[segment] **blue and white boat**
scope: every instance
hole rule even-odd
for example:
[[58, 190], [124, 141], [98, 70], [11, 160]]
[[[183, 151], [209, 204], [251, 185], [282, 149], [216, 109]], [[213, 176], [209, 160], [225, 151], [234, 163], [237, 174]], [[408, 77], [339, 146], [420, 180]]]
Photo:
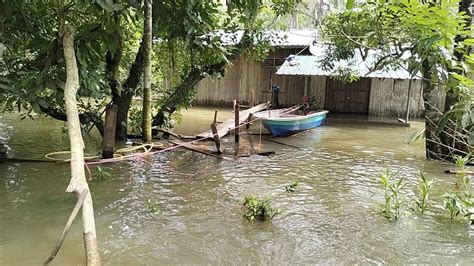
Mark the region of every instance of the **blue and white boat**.
[[275, 136], [286, 136], [311, 129], [319, 126], [323, 125], [326, 119], [326, 116], [329, 111], [325, 110], [315, 112], [311, 112], [305, 115], [298, 115], [297, 112], [298, 112], [297, 108], [287, 108], [281, 109], [270, 110], [258, 112], [253, 114], [253, 116], [261, 119], [263, 126]]

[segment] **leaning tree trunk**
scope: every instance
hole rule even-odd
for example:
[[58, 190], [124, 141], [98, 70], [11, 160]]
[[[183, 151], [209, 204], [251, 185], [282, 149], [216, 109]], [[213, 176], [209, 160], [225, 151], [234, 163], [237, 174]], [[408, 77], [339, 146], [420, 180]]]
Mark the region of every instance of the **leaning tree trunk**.
[[133, 63], [130, 69], [128, 77], [123, 84], [121, 92], [112, 92], [112, 102], [118, 106], [117, 114], [116, 127], [116, 140], [127, 140], [127, 123], [128, 115], [134, 93], [139, 83], [143, 68], [144, 56], [144, 42], [142, 41]]
[[[74, 30], [71, 26], [67, 25], [63, 27], [63, 45], [67, 76], [64, 94], [66, 107], [67, 125], [69, 135], [71, 154], [71, 180], [65, 192], [72, 192], [78, 195], [86, 189], [89, 190], [85, 175], [84, 166], [85, 165], [83, 152], [84, 146], [81, 130], [77, 105], [77, 92], [79, 88], [79, 79], [75, 53], [74, 48], [74, 39], [73, 34]], [[97, 242], [92, 198], [89, 191], [82, 206], [82, 217], [84, 242], [87, 262], [88, 265], [100, 265], [101, 263]]]
[[144, 33], [143, 40], [145, 44], [144, 76], [143, 99], [142, 122], [142, 138], [144, 142], [149, 143], [152, 141], [152, 133], [151, 126], [152, 122], [151, 107], [151, 65], [152, 43], [152, 0], [145, 0], [145, 14]]
[[197, 69], [197, 68], [192, 69], [186, 77], [181, 83], [181, 84], [173, 88], [173, 90], [170, 95], [165, 102], [161, 107], [157, 114], [153, 118], [153, 126], [157, 126], [162, 127], [165, 123], [165, 117], [170, 117], [177, 109], [183, 102], [186, 99], [194, 92], [196, 84], [210, 73], [223, 72], [226, 64], [222, 62], [217, 64], [202, 68]]

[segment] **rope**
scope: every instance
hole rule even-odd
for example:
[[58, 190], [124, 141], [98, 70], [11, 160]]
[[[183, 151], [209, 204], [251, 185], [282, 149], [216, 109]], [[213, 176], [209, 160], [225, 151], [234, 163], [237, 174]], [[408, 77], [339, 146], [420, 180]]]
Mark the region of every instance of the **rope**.
[[[205, 140], [210, 138], [206, 137], [202, 137], [194, 140], [159, 150], [156, 151], [152, 151], [153, 148], [157, 146], [161, 146], [163, 145], [153, 143], [130, 147], [118, 149], [114, 154], [114, 158], [105, 159], [101, 159], [96, 161], [88, 162], [84, 162], [87, 169], [91, 178], [90, 168], [87, 166], [92, 165], [131, 160], [137, 157], [142, 157], [148, 155], [152, 155], [164, 152], [173, 150], [184, 146], [187, 144], [191, 144]], [[58, 151], [46, 154], [44, 157], [49, 160], [59, 162], [70, 162], [72, 159], [58, 159], [51, 156], [55, 155], [70, 154], [70, 151]], [[229, 131], [251, 124], [261, 119], [257, 117], [251, 116], [253, 118], [243, 122], [236, 127], [229, 128]], [[288, 108], [288, 110], [280, 114], [284, 115], [294, 111], [301, 107], [301, 103], [292, 107]], [[89, 160], [101, 158], [97, 155], [87, 155], [89, 156], [84, 156], [84, 160]], [[261, 140], [262, 127], [260, 127], [259, 149], [260, 148]], [[142, 149], [144, 151], [140, 153], [131, 153], [131, 152]], [[130, 153], [132, 154], [125, 154]]]
[[[133, 154], [125, 155], [119, 158], [102, 159], [98, 161], [95, 161], [86, 163], [86, 164], [91, 165], [109, 163], [114, 162], [125, 161], [140, 157], [142, 157], [146, 155], [152, 155], [169, 151], [185, 146], [187, 144], [191, 144], [202, 141], [210, 138], [206, 137], [203, 137], [195, 140], [194, 140], [166, 148], [162, 149], [163, 150], [154, 151], [146, 153]], [[262, 118], [254, 117], [246, 122], [244, 122], [238, 126], [237, 127], [229, 128], [229, 131], [252, 123]], [[288, 108], [288, 110], [280, 114], [284, 115], [294, 111], [301, 107], [301, 103], [292, 107]]]

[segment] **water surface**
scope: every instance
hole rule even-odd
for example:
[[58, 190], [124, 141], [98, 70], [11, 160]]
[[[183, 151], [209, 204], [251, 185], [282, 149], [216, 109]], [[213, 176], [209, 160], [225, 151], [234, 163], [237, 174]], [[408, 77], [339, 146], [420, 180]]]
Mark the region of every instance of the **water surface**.
[[[403, 144], [405, 135], [421, 125], [407, 128], [329, 123], [324, 127], [296, 136], [278, 140], [300, 148], [296, 148], [265, 141], [259, 142], [258, 135], [251, 138], [255, 147], [276, 152], [272, 157], [255, 156], [230, 160], [221, 160], [184, 150], [153, 155], [132, 161], [101, 166], [113, 176], [107, 180], [93, 180], [90, 184], [95, 206], [98, 237], [104, 261], [107, 265], [206, 264], [237, 264], [390, 263], [471, 264], [474, 260], [474, 229], [465, 223], [449, 223], [447, 213], [443, 212], [440, 199], [443, 191], [454, 189], [457, 178], [442, 173], [449, 165], [425, 160], [422, 144]], [[75, 197], [64, 192], [69, 180], [68, 164], [36, 163], [8, 163], [0, 165], [0, 264], [5, 265], [40, 264], [48, 257], [75, 203]], [[63, 123], [48, 119], [20, 120], [15, 116], [6, 114], [0, 118], [0, 137], [10, 146], [9, 156], [25, 158], [42, 158], [46, 153], [68, 149], [68, 139], [62, 132]], [[390, 222], [380, 214], [380, 205], [383, 201], [383, 193], [375, 176], [388, 167], [407, 180], [406, 196], [412, 198], [416, 172], [423, 169], [430, 178], [435, 178], [433, 211], [421, 216], [408, 211], [400, 222]], [[249, 223], [243, 219], [242, 201], [245, 196], [252, 194], [260, 196], [280, 194], [292, 180], [299, 180], [297, 192], [275, 198], [273, 204], [283, 210], [282, 214], [270, 222]], [[54, 264], [84, 264], [84, 259], [80, 219], [74, 224]], [[184, 134], [193, 134], [207, 129], [212, 118], [212, 109], [192, 108], [184, 113], [183, 123], [176, 130]], [[88, 152], [96, 153], [100, 144], [100, 138], [93, 134], [85, 138]], [[231, 114], [228, 110], [219, 110], [219, 121]], [[93, 175], [97, 177], [97, 171], [92, 167]], [[260, 131], [257, 124], [253, 131]]]

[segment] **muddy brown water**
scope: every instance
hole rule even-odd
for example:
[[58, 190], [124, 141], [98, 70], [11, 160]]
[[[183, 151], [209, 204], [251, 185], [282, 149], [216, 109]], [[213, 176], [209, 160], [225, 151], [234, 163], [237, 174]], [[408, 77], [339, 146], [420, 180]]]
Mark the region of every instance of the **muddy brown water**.
[[[441, 173], [450, 165], [424, 160], [422, 144], [404, 144], [403, 138], [421, 124], [407, 128], [330, 123], [325, 126], [297, 136], [277, 140], [302, 148], [294, 148], [262, 140], [259, 148], [277, 152], [273, 157], [254, 156], [230, 160], [220, 160], [184, 150], [169, 152], [131, 161], [101, 166], [113, 177], [90, 183], [95, 206], [98, 237], [103, 260], [108, 265], [213, 264], [339, 264], [343, 263], [380, 264], [428, 263], [433, 264], [472, 264], [474, 260], [474, 229], [465, 222], [449, 223], [447, 213], [443, 211], [441, 196], [444, 191], [454, 189], [457, 180], [454, 176]], [[0, 163], [0, 265], [40, 264], [48, 257], [75, 202], [75, 197], [64, 192], [69, 180], [68, 164], [48, 163]], [[22, 121], [15, 115], [5, 114], [0, 117], [0, 137], [10, 148], [9, 155], [18, 158], [41, 158], [47, 153], [66, 149], [68, 141], [62, 131], [63, 123], [43, 118]], [[431, 211], [421, 216], [408, 211], [400, 222], [387, 221], [380, 213], [380, 205], [383, 201], [383, 193], [376, 176], [388, 166], [405, 178], [408, 184], [405, 191], [411, 205], [416, 172], [423, 170], [435, 181]], [[298, 180], [300, 185], [295, 193], [276, 198], [272, 204], [282, 209], [282, 214], [270, 222], [249, 223], [243, 219], [242, 201], [246, 195], [253, 194], [261, 196], [280, 194], [292, 180]], [[54, 264], [59, 265], [84, 264], [84, 258], [80, 220], [76, 220]], [[183, 122], [176, 130], [184, 134], [193, 134], [208, 128], [214, 110], [204, 108], [192, 108], [184, 113]], [[100, 142], [98, 135], [85, 137], [88, 153], [96, 153]], [[230, 115], [229, 110], [220, 110], [219, 119]], [[259, 138], [255, 136], [252, 141], [258, 147]], [[92, 167], [93, 175], [97, 176], [96, 168]]]

